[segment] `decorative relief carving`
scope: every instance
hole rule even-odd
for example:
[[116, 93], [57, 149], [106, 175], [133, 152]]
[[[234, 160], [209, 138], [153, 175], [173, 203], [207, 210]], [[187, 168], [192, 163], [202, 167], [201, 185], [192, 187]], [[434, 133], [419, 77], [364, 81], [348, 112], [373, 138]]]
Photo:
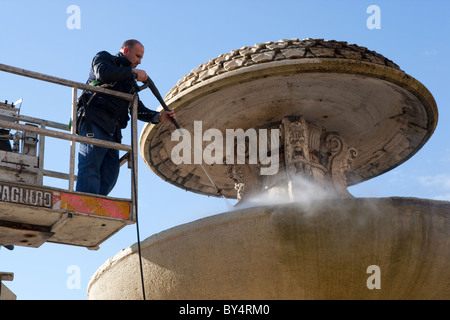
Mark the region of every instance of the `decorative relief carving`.
[[261, 190], [261, 184], [262, 180], [259, 171], [259, 165], [245, 164], [235, 164], [231, 165], [228, 165], [227, 172], [228, 177], [234, 181], [235, 185], [235, 189], [237, 192], [237, 198], [239, 201], [245, 198], [248, 198], [255, 194], [259, 193]]
[[[352, 196], [347, 189], [346, 172], [350, 169], [357, 154], [357, 150], [348, 146], [342, 137], [335, 133], [327, 133], [325, 129], [317, 124], [308, 122], [303, 116], [293, 116], [284, 118], [279, 126], [280, 130], [280, 172], [273, 176], [260, 176], [258, 169], [260, 165], [243, 164], [235, 165], [228, 165], [227, 176], [234, 181], [238, 196], [238, 200], [246, 199], [253, 194], [260, 193], [273, 187], [283, 187], [290, 195], [291, 199], [295, 200], [295, 193], [302, 192], [301, 188], [305, 188], [305, 181], [326, 190], [329, 197], [347, 198]], [[301, 179], [303, 183], [296, 183]]]
[[328, 160], [328, 171], [331, 178], [332, 184], [338, 195], [345, 196], [351, 196], [347, 189], [347, 180], [345, 175], [346, 171], [350, 169], [357, 155], [357, 150], [354, 148], [349, 148], [344, 140], [339, 135], [335, 134], [331, 134], [327, 136], [326, 145], [331, 154]]
[[227, 169], [227, 176], [234, 181], [235, 185], [235, 190], [237, 190], [237, 199], [241, 201], [244, 191], [244, 187], [245, 183], [244, 176], [242, 168], [242, 166], [233, 165], [229, 165]]

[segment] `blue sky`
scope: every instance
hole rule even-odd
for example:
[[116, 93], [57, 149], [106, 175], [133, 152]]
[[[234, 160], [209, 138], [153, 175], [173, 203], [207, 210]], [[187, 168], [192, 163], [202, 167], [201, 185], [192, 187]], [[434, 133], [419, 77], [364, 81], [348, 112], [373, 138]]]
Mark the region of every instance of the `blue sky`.
[[[297, 38], [319, 38], [349, 42], [374, 50], [398, 64], [401, 69], [425, 85], [435, 98], [439, 111], [439, 122], [434, 134], [428, 142], [414, 157], [388, 173], [350, 188], [350, 192], [357, 197], [415, 197], [450, 201], [450, 135], [449, 86], [450, 60], [449, 23], [450, 2], [446, 0], [370, 0], [315, 1], [285, 0], [270, 1], [266, 0], [190, 1], [177, 0], [159, 1], [81, 1], [24, 1], [0, 0], [0, 63], [85, 83], [92, 58], [101, 49], [116, 54], [123, 41], [130, 38], [140, 39], [146, 49], [141, 68], [148, 72], [163, 96], [186, 74], [208, 60], [241, 47], [269, 41]], [[37, 249], [18, 247], [13, 251], [0, 249], [0, 271], [15, 272], [14, 282], [4, 282], [21, 300], [48, 299], [86, 299], [86, 289], [90, 277], [107, 259], [136, 242], [136, 228], [132, 224], [102, 244], [98, 251], [90, 251], [84, 248], [46, 243]], [[140, 159], [139, 164], [139, 207], [141, 240], [174, 226], [226, 211], [227, 207], [223, 200], [186, 192], [162, 181]], [[0, 100], [15, 101], [23, 97], [22, 114], [68, 124], [70, 117], [71, 89], [0, 72]], [[68, 172], [69, 144], [62, 146], [55, 142], [55, 147], [48, 146], [46, 153], [46, 169]], [[130, 193], [130, 172], [123, 167], [119, 181], [111, 196], [128, 197]], [[368, 29], [365, 23], [370, 16], [366, 11], [370, 5], [378, 5], [381, 11], [381, 29]], [[66, 23], [71, 14], [66, 11], [71, 4], [80, 7], [80, 29], [69, 29]], [[80, 288], [71, 288], [66, 284], [74, 265], [80, 272]], [[148, 108], [156, 109], [159, 104], [149, 91], [141, 93], [141, 98]], [[56, 187], [66, 187], [66, 182], [53, 180], [45, 182]], [[130, 141], [127, 129], [124, 133], [124, 141]], [[144, 124], [140, 122], [139, 132]]]

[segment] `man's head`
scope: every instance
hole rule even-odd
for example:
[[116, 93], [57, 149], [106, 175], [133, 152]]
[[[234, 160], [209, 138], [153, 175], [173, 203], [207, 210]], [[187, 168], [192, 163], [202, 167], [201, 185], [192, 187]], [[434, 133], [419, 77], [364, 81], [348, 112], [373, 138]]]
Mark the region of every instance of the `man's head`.
[[122, 45], [120, 51], [131, 63], [131, 68], [135, 68], [140, 64], [144, 54], [144, 49], [143, 45], [137, 40], [132, 39], [125, 41]]

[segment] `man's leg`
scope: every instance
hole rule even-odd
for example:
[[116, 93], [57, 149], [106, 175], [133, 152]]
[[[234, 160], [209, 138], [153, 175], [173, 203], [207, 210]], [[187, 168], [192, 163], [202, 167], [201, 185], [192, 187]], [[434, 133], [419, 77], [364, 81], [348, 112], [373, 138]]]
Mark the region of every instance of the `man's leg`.
[[119, 150], [113, 149], [109, 149], [105, 155], [100, 169], [100, 185], [99, 194], [103, 195], [107, 195], [111, 192], [115, 185], [119, 176], [120, 168]]
[[100, 166], [99, 162], [97, 158], [97, 154], [94, 149], [95, 147], [91, 145], [84, 144], [80, 144], [78, 156], [78, 171], [77, 176], [76, 191], [97, 194], [99, 193], [100, 179]]
[[[86, 144], [80, 144], [78, 158], [78, 169], [76, 191], [98, 194], [104, 194], [104, 187], [102, 187], [102, 173], [113, 176], [119, 174], [112, 171], [108, 171], [102, 170], [104, 160], [110, 149]], [[94, 138], [109, 141], [114, 141], [113, 137], [93, 123], [91, 123], [91, 127], [94, 134]], [[86, 125], [84, 122], [80, 129], [80, 134], [84, 136], [86, 135]], [[113, 170], [113, 167], [108, 165], [109, 170]]]

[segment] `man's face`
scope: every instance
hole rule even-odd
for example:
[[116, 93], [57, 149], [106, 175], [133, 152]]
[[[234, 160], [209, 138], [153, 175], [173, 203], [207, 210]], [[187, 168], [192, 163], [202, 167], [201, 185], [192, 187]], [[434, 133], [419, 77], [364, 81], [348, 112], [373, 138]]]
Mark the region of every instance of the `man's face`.
[[124, 48], [123, 51], [124, 56], [131, 62], [131, 68], [135, 68], [140, 64], [144, 54], [144, 47], [140, 44], [135, 44], [133, 47], [129, 48]]

